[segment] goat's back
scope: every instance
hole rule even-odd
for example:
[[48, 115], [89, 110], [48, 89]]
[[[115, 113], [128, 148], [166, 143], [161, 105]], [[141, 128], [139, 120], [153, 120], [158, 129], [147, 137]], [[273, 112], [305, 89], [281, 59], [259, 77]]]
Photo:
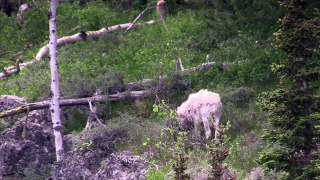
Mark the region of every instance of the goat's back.
[[219, 94], [212, 92], [209, 91], [205, 89], [206, 90], [200, 90], [200, 91], [196, 93], [190, 94], [187, 100], [188, 101], [183, 102], [180, 107], [177, 108], [177, 113], [180, 114], [187, 114], [192, 112], [193, 111], [197, 111], [201, 109], [202, 108], [214, 108], [210, 110], [213, 111], [215, 111], [222, 108], [222, 106]]

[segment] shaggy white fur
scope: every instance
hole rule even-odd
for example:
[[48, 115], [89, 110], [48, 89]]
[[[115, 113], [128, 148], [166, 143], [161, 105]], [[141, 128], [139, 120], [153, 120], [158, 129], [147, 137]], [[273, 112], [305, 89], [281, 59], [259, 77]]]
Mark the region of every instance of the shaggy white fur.
[[[209, 119], [212, 114], [215, 120], [214, 125], [215, 129], [219, 127], [221, 113], [222, 111], [222, 105], [219, 94], [209, 91], [205, 89], [193, 94], [190, 94], [188, 100], [182, 103], [180, 107], [177, 108], [177, 113], [180, 120], [180, 124], [183, 129], [188, 123], [193, 123], [196, 131], [199, 133], [199, 125], [203, 122], [206, 138], [208, 140], [211, 138], [210, 121]], [[215, 139], [218, 141], [219, 133], [216, 129], [215, 134]]]

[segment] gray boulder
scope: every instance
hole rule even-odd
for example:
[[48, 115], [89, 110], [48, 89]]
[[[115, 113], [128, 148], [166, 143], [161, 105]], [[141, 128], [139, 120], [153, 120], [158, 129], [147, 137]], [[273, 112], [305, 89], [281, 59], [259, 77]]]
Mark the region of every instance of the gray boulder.
[[93, 180], [102, 180], [106, 179], [111, 180], [138, 180], [145, 179], [145, 178], [149, 163], [146, 161], [134, 155], [130, 152], [126, 151], [122, 151], [124, 152], [119, 152], [111, 154], [110, 156], [101, 162], [101, 167], [105, 168], [101, 168], [99, 172], [94, 176]]
[[[26, 98], [16, 96], [8, 95], [1, 95], [0, 98], [0, 112], [1, 112], [15, 108], [23, 105], [27, 103], [26, 100]], [[2, 121], [3, 119], [2, 123], [3, 123], [5, 127], [9, 127], [10, 126], [19, 119], [23, 117], [25, 115], [21, 114], [19, 115], [17, 115], [3, 118]]]
[[113, 153], [116, 142], [122, 138], [123, 132], [115, 130], [99, 129], [99, 128], [91, 131], [91, 133], [81, 133], [77, 135], [69, 135], [65, 136], [65, 141], [67, 142], [69, 151], [65, 154], [63, 162], [54, 163], [54, 179], [64, 180], [79, 179], [104, 180], [106, 179], [111, 180], [129, 180], [144, 179], [149, 163], [127, 151]]
[[[48, 110], [38, 110], [32, 111], [27, 114], [22, 114], [17, 116], [4, 119], [10, 125], [4, 130], [0, 136], [0, 179], [53, 179], [69, 180], [78, 179], [90, 179], [94, 180], [115, 179], [119, 180], [124, 179], [128, 180], [144, 179], [148, 166], [148, 162], [138, 157], [127, 151], [114, 153], [115, 145], [119, 141], [124, 140], [127, 135], [123, 130], [118, 130], [102, 128], [98, 128], [77, 134], [64, 135], [64, 145], [65, 153], [63, 162], [55, 162], [55, 156], [54, 137], [52, 134], [52, 124]], [[14, 96], [0, 96], [0, 111], [8, 110], [22, 105], [26, 103], [25, 98], [21, 98]], [[54, 177], [49, 176], [54, 175]]]
[[10, 128], [5, 129], [0, 137], [0, 178], [11, 177], [17, 177], [17, 178], [25, 176], [30, 169], [40, 169], [48, 165], [53, 163], [55, 159], [54, 140], [51, 131], [51, 123], [47, 115], [47, 111], [33, 111], [29, 113], [29, 115], [24, 117], [18, 121]]

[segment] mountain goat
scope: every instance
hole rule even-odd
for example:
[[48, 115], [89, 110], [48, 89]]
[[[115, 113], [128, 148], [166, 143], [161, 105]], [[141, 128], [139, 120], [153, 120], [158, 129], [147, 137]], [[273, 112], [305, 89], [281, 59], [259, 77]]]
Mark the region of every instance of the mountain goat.
[[[189, 95], [188, 100], [182, 103], [180, 107], [177, 108], [177, 114], [180, 121], [180, 127], [184, 129], [190, 122], [194, 125], [196, 133], [200, 133], [199, 131], [199, 127], [202, 121], [204, 127], [206, 139], [208, 140], [211, 139], [211, 135], [212, 133], [210, 127], [210, 116], [213, 115], [215, 120], [214, 125], [215, 129], [219, 127], [221, 113], [222, 111], [222, 105], [219, 94], [211, 92], [207, 90], [200, 90], [199, 92]], [[218, 143], [219, 133], [216, 129], [215, 134], [215, 139]]]

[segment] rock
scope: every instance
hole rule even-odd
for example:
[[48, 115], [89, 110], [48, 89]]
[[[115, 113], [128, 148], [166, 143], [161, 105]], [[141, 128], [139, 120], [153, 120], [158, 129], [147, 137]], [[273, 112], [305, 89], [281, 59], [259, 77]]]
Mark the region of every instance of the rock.
[[258, 166], [259, 167], [252, 168], [250, 172], [246, 177], [245, 180], [276, 180], [281, 179], [284, 174], [285, 176], [285, 173], [283, 172], [278, 172], [274, 170], [272, 170], [268, 172], [264, 173], [262, 168]]
[[[13, 126], [4, 130], [0, 137], [0, 179], [41, 179], [52, 178], [62, 180], [85, 179], [100, 180], [108, 179], [127, 180], [144, 179], [148, 166], [148, 162], [126, 151], [122, 152], [113, 153], [117, 141], [122, 140], [127, 133], [123, 130], [108, 130], [105, 128], [98, 128], [75, 135], [71, 134], [64, 136], [64, 140], [65, 154], [62, 162], [55, 162], [55, 156], [54, 137], [52, 133], [52, 123], [47, 110], [32, 111], [22, 118], [13, 124]], [[50, 174], [54, 174], [54, 177], [48, 177]], [[11, 104], [9, 109], [16, 105]]]
[[[87, 161], [92, 157], [86, 152], [84, 155], [79, 155], [69, 154], [65, 156], [64, 161], [54, 164], [54, 172], [55, 176], [54, 179], [65, 180], [81, 179], [100, 180], [106, 180], [104, 179], [113, 180], [137, 180], [144, 179], [148, 168], [148, 162], [140, 158], [127, 151], [114, 153], [105, 158], [99, 160], [102, 160], [96, 168], [90, 170], [90, 167]], [[99, 156], [99, 152], [91, 151], [89, 154], [94, 154]]]
[[148, 168], [148, 162], [138, 157], [127, 151], [113, 153], [114, 146], [115, 142], [122, 138], [124, 132], [117, 130], [109, 130], [102, 128], [97, 128], [88, 133], [84, 132], [77, 135], [69, 135], [65, 136], [65, 142], [69, 142], [68, 148], [69, 150], [64, 157], [64, 161], [57, 163], [55, 163], [54, 168], [55, 179], [69, 180], [74, 179], [81, 179], [104, 180], [106, 179], [111, 180], [120, 180], [122, 179], [127, 180], [144, 179], [146, 173]]
[[264, 177], [264, 173], [261, 167], [256, 167], [252, 169], [251, 168], [250, 175], [249, 173], [245, 179], [248, 180], [262, 180]]
[[51, 130], [51, 122], [48, 117], [46, 112], [41, 110], [42, 111], [33, 111], [29, 113], [29, 115], [23, 118], [14, 124], [11, 128], [7, 128], [2, 134], [0, 138], [0, 179], [14, 174], [19, 177], [25, 176], [25, 172], [29, 169], [38, 169], [43, 167], [49, 164], [52, 164], [55, 159], [54, 140]]
[[71, 154], [67, 154], [64, 156], [64, 160], [58, 163], [56, 163], [53, 165], [53, 169], [54, 179], [65, 180], [84, 179], [88, 179], [93, 176], [92, 175], [91, 171], [87, 168], [86, 167], [85, 158], [79, 155], [75, 156]]
[[[16, 96], [8, 95], [1, 95], [0, 98], [0, 112], [7, 110], [9, 110], [18, 107], [27, 103], [26, 100], [26, 98]], [[3, 118], [4, 121], [3, 122], [6, 128], [7, 127], [11, 125], [16, 121], [24, 116], [25, 115], [19, 114], [21, 115], [17, 115], [9, 117]]]
[[1, 95], [0, 98], [0, 112], [2, 111], [11, 109], [22, 105], [26, 103], [26, 98], [18, 97], [19, 96], [5, 95]]
[[101, 180], [105, 179], [112, 180], [136, 180], [145, 179], [145, 177], [148, 167], [148, 162], [139, 158], [140, 157], [134, 156], [131, 152], [125, 151], [123, 152], [119, 152], [111, 154], [109, 157], [101, 162], [101, 167], [105, 167], [99, 171], [95, 176], [93, 179], [96, 180]]

